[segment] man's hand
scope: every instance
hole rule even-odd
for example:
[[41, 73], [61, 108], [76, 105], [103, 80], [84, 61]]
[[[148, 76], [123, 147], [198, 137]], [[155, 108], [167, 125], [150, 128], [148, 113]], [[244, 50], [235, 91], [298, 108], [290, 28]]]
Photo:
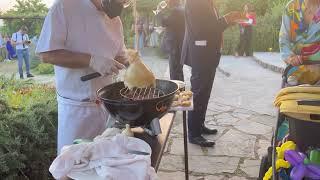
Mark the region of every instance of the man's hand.
[[103, 76], [108, 75], [117, 74], [120, 72], [118, 71], [125, 68], [125, 66], [124, 65], [115, 60], [103, 57], [92, 55], [90, 61], [90, 67], [97, 72], [98, 72]]
[[241, 20], [245, 20], [246, 18], [241, 12], [235, 11], [233, 12], [231, 12], [223, 16], [226, 20], [228, 24], [233, 24]]
[[298, 55], [293, 55], [291, 56], [285, 61], [286, 63], [291, 65], [293, 66], [297, 66], [302, 65], [303, 61], [302, 57]]
[[122, 64], [127, 67], [129, 66], [128, 56], [126, 55], [122, 56], [116, 56], [115, 59], [116, 61]]

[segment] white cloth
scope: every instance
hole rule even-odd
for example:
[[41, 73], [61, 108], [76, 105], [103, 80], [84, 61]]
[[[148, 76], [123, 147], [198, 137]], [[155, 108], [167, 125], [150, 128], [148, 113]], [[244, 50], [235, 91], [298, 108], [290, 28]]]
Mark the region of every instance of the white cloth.
[[49, 170], [55, 178], [60, 178], [67, 175], [72, 178], [78, 180], [90, 179], [113, 180], [155, 180], [157, 177], [154, 170], [151, 166], [151, 162], [150, 155], [137, 155], [128, 153], [129, 150], [133, 150], [151, 153], [151, 148], [147, 143], [139, 139], [125, 136], [125, 135], [120, 134], [110, 139], [106, 138], [98, 139], [91, 143], [78, 144], [64, 147], [61, 154], [54, 160], [49, 169]]
[[[17, 43], [22, 43], [24, 41], [28, 41], [29, 39], [28, 34], [23, 34], [19, 31], [17, 32], [12, 34], [12, 36], [11, 40]], [[25, 49], [29, 48], [29, 46], [21, 44], [17, 44], [19, 45], [16, 45], [16, 49], [18, 50]]]
[[[45, 20], [41, 34], [38, 41], [36, 52], [39, 53], [63, 49], [75, 52], [80, 52], [113, 59], [117, 56], [123, 56], [125, 53], [125, 48], [123, 34], [123, 29], [121, 21], [119, 17], [111, 19], [104, 13], [97, 10], [90, 0], [57, 0], [51, 8]], [[61, 96], [76, 100], [95, 99], [97, 90], [111, 83], [111, 78], [110, 76], [98, 78], [85, 82], [80, 81], [80, 77], [94, 72], [93, 68], [73, 69], [55, 66], [56, 81], [57, 91]]]

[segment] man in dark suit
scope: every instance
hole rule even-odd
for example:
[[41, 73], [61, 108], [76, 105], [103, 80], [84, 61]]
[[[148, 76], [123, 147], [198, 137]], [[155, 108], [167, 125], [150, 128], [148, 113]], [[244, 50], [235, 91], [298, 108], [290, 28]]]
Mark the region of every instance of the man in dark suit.
[[192, 91], [194, 94], [194, 110], [189, 112], [188, 115], [189, 142], [195, 144], [206, 147], [212, 147], [215, 143], [207, 140], [201, 135], [206, 134], [216, 134], [218, 130], [205, 127], [204, 123], [208, 104], [217, 67], [219, 63], [221, 55], [220, 53], [222, 42], [222, 35], [224, 30], [230, 25], [241, 19], [241, 13], [237, 12], [232, 12], [222, 17], [219, 16], [215, 7], [213, 4], [212, 0], [186, 0], [185, 11], [185, 15], [186, 31], [183, 45], [181, 63], [184, 63], [192, 67], [191, 86]]
[[170, 79], [175, 80], [179, 80], [184, 81], [183, 68], [183, 64], [180, 63], [182, 46], [185, 32], [185, 23], [184, 10], [181, 4], [180, 0], [169, 0], [168, 3], [168, 15], [163, 17], [162, 20], [162, 26], [166, 27], [166, 29], [164, 37], [164, 45], [169, 55], [169, 57]]

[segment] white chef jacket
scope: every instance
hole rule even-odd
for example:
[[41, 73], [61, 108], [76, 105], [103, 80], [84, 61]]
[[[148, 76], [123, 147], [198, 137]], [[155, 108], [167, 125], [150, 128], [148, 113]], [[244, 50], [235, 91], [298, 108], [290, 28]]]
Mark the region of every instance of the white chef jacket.
[[[45, 20], [42, 31], [37, 44], [36, 53], [40, 53], [45, 52], [63, 49], [76, 52], [86, 53], [113, 59], [117, 56], [124, 55], [125, 51], [122, 22], [119, 17], [111, 19], [104, 13], [97, 10], [90, 0], [57, 0], [50, 10]], [[80, 77], [94, 72], [92, 68], [73, 69], [55, 66], [55, 71], [57, 91], [60, 96], [70, 99], [80, 101], [89, 99], [93, 100], [96, 96], [96, 90], [105, 86], [111, 82], [112, 77], [101, 77], [90, 81], [84, 82], [80, 81]]]

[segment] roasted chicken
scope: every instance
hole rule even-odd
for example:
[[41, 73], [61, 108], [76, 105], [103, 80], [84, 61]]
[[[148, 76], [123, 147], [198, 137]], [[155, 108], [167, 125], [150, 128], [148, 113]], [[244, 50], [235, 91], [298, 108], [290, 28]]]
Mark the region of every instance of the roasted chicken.
[[138, 52], [134, 50], [127, 50], [127, 52], [129, 60], [129, 66], [125, 73], [124, 78], [124, 85], [130, 89], [137, 88], [142, 88], [155, 87], [156, 83], [156, 80], [154, 75], [150, 69], [143, 63], [140, 57]]

